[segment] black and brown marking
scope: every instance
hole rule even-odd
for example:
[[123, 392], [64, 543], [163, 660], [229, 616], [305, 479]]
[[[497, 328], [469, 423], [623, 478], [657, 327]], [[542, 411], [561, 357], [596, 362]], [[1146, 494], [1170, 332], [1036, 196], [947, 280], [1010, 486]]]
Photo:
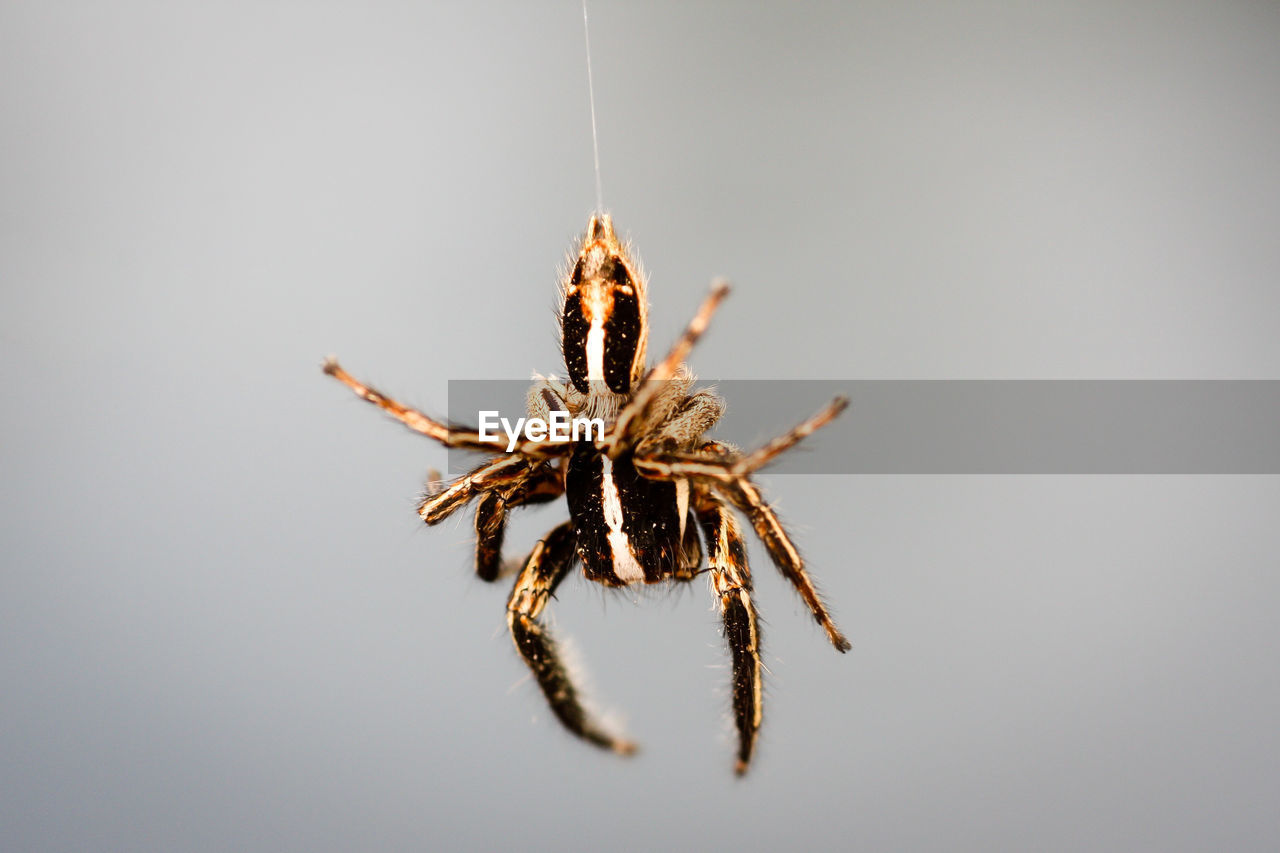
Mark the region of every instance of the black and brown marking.
[[565, 283], [562, 313], [562, 349], [566, 367], [574, 387], [583, 394], [591, 393], [593, 383], [600, 383], [615, 395], [628, 395], [643, 374], [647, 342], [647, 298], [643, 274], [615, 235], [609, 215], [597, 215], [592, 218], [587, 234]]
[[664, 580], [683, 568], [684, 532], [677, 504], [677, 488], [673, 482], [648, 479], [639, 475], [628, 457], [611, 460], [591, 444], [581, 443], [569, 460], [565, 483], [569, 509], [586, 575], [589, 579], [611, 586], [623, 586], [634, 582], [654, 583]]

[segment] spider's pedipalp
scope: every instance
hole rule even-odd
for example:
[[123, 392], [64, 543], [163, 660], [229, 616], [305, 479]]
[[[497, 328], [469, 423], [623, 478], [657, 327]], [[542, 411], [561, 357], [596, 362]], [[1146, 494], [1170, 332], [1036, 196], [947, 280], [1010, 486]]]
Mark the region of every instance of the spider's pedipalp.
[[759, 620], [752, 596], [752, 583], [744, 545], [733, 511], [716, 495], [703, 490], [698, 512], [707, 546], [712, 591], [717, 596], [732, 661], [732, 706], [739, 741], [734, 772], [743, 775], [749, 766], [763, 714], [763, 691]]
[[637, 750], [634, 743], [611, 733], [593, 719], [583, 706], [569, 673], [562, 662], [556, 643], [538, 618], [555, 589], [575, 564], [576, 540], [571, 523], [566, 522], [553, 529], [544, 540], [537, 543], [518, 576], [508, 602], [507, 621], [516, 649], [532, 672], [556, 717], [573, 734], [597, 746], [624, 755], [632, 754]]
[[[664, 399], [673, 394], [663, 394], [656, 398], [652, 411], [652, 422], [655, 426], [650, 427], [636, 445], [637, 456], [643, 456], [654, 448], [664, 448], [687, 451], [691, 450], [701, 444], [703, 435], [719, 421], [725, 409], [725, 401], [712, 391], [703, 390], [691, 395], [683, 392], [677, 385], [671, 391], [680, 394], [674, 402]], [[669, 384], [675, 385], [676, 379]]]

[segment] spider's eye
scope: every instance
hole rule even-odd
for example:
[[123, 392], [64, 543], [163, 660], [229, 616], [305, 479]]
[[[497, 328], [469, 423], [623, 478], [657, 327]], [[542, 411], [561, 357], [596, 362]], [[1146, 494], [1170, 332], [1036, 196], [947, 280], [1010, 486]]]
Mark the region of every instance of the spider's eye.
[[618, 394], [629, 393], [638, 355], [642, 360], [641, 341], [643, 320], [641, 298], [635, 281], [622, 257], [607, 244], [597, 244], [581, 254], [567, 287], [562, 326], [565, 363], [572, 383], [581, 393], [589, 393], [590, 383], [603, 381], [609, 390]]

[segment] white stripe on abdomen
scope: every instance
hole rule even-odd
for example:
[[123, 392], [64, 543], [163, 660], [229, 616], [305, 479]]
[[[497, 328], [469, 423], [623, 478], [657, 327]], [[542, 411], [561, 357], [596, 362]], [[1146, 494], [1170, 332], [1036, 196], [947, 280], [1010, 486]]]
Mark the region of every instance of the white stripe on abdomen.
[[602, 492], [604, 521], [609, 529], [607, 536], [612, 554], [614, 574], [626, 584], [644, 580], [644, 572], [632, 553], [626, 533], [622, 530], [623, 518], [620, 496], [612, 475], [612, 460], [606, 455], [602, 455]]

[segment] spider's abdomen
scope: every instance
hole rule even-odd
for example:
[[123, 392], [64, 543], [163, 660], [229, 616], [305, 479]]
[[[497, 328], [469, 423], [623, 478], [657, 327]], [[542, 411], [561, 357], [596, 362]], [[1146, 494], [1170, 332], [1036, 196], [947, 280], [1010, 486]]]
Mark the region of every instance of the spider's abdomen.
[[562, 312], [562, 347], [566, 368], [573, 386], [583, 395], [606, 388], [614, 394], [628, 395], [644, 371], [647, 334], [644, 278], [617, 239], [608, 215], [592, 217], [575, 263], [564, 285]]
[[575, 450], [570, 460], [565, 485], [565, 491], [585, 573], [588, 578], [608, 585], [619, 586], [637, 582], [653, 583], [668, 577], [679, 565], [681, 536], [675, 484], [643, 478], [633, 467], [629, 453], [612, 460], [589, 443], [582, 443]]

